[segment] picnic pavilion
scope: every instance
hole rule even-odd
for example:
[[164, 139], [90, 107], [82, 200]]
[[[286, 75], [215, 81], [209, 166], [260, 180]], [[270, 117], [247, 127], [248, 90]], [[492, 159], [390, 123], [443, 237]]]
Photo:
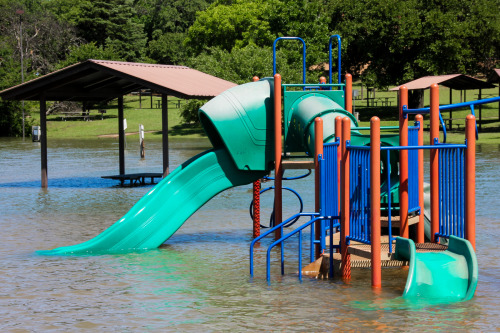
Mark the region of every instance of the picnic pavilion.
[[83, 62], [70, 66], [0, 92], [0, 97], [6, 100], [22, 100], [39, 101], [40, 105], [41, 149], [41, 188], [48, 188], [47, 163], [47, 101], [74, 101], [88, 103], [96, 103], [118, 99], [119, 161], [119, 175], [126, 178], [125, 167], [125, 144], [123, 95], [143, 89], [148, 89], [161, 95], [163, 160], [163, 173], [158, 175], [165, 177], [169, 172], [168, 131], [168, 95], [184, 99], [206, 99], [211, 98], [236, 85], [236, 84], [184, 66], [163, 65], [125, 62], [98, 60], [88, 60]]

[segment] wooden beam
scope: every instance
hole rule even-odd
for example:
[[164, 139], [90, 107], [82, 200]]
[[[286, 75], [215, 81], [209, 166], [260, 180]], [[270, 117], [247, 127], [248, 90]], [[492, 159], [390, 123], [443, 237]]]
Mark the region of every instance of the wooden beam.
[[169, 153], [168, 130], [168, 97], [165, 93], [161, 95], [162, 101], [162, 135], [163, 157], [163, 176], [166, 177], [169, 173]]
[[45, 97], [42, 93], [40, 100], [40, 127], [41, 131], [40, 135], [41, 151], [41, 188], [48, 188], [47, 155], [47, 137], [46, 114], [47, 110]]
[[123, 96], [119, 96], [121, 97], [118, 97], [118, 119], [119, 125], [118, 123], [119, 139], [119, 174], [124, 176], [125, 172], [125, 142], [124, 121], [124, 117]]

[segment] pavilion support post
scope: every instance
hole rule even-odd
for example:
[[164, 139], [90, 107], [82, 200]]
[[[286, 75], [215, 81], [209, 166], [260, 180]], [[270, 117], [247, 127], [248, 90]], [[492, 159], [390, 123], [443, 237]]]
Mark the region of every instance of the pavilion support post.
[[[482, 106], [480, 103], [479, 108], [479, 130], [482, 130]], [[480, 101], [482, 98], [482, 91], [483, 90], [479, 89], [479, 93], [478, 98]]]
[[162, 101], [162, 135], [163, 157], [163, 177], [166, 177], [169, 173], [169, 152], [168, 129], [168, 97], [165, 93], [161, 95]]
[[119, 96], [121, 97], [118, 97], [118, 119], [119, 125], [118, 123], [119, 139], [119, 174], [124, 176], [125, 172], [125, 143], [124, 120], [124, 115], [123, 96]]
[[46, 99], [43, 94], [40, 99], [40, 129], [41, 131], [40, 135], [41, 151], [41, 188], [48, 188], [48, 182], [47, 161], [47, 137], [46, 114], [47, 109], [46, 106]]

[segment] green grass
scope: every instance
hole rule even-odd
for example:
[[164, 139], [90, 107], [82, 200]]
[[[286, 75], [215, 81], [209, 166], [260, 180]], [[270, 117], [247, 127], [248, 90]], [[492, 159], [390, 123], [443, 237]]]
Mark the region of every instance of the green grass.
[[[118, 131], [118, 114], [116, 100], [107, 107], [103, 121], [95, 109], [90, 113], [95, 115], [93, 121], [84, 121], [80, 118], [64, 120], [59, 116], [50, 114], [47, 118], [48, 134], [49, 138], [90, 138], [105, 135], [116, 135]], [[147, 138], [161, 138], [161, 109], [156, 108], [159, 96], [153, 96], [152, 108], [150, 97], [143, 97], [141, 106], [137, 95], [126, 95], [124, 99], [124, 116], [127, 121], [127, 133], [138, 132], [139, 124], [143, 124], [145, 129]], [[382, 126], [398, 126], [397, 91], [376, 91], [376, 98], [390, 97], [391, 106], [381, 106], [379, 101], [378, 106], [366, 107], [366, 100], [354, 100], [354, 110], [359, 113], [360, 126], [369, 126], [369, 122], [372, 116], [379, 116]], [[498, 102], [482, 106], [482, 121], [478, 143], [500, 143], [500, 132], [499, 109]], [[180, 116], [180, 110], [173, 102], [169, 107], [169, 136], [187, 138], [202, 138], [206, 136], [199, 126], [184, 124]], [[460, 143], [464, 141], [464, 131], [462, 125], [460, 130], [454, 129], [448, 132], [447, 142]], [[453, 122], [464, 124], [466, 115], [470, 113], [469, 109], [453, 110], [452, 119], [462, 119]], [[445, 87], [440, 87], [440, 104], [449, 104], [449, 89]], [[498, 88], [483, 90], [483, 98], [498, 96]], [[477, 99], [477, 90], [469, 91], [466, 96], [468, 101]], [[459, 91], [454, 91], [452, 103], [460, 103], [460, 95]], [[424, 105], [429, 106], [429, 93], [427, 89], [424, 94]], [[34, 112], [32, 116], [35, 123], [39, 123], [39, 113]], [[450, 118], [449, 111], [443, 112], [443, 118]], [[424, 116], [424, 126], [429, 123], [428, 116]], [[353, 89], [360, 89], [359, 83], [355, 83]], [[169, 101], [176, 102], [177, 98], [169, 97]], [[476, 111], [477, 118], [479, 118], [479, 111], [477, 106]]]
[[[80, 118], [68, 118], [65, 120], [59, 115], [51, 115], [47, 116], [47, 127], [48, 137], [53, 138], [87, 138], [96, 137], [104, 135], [116, 135], [118, 132], [118, 114], [117, 101], [115, 100], [105, 108], [106, 112], [101, 121], [101, 115], [95, 110], [91, 110], [92, 121], [85, 121]], [[156, 107], [160, 98], [156, 96], [153, 97], [153, 107], [151, 107], [150, 97], [143, 97], [141, 106], [139, 102], [139, 96], [133, 95], [128, 95], [124, 97], [124, 117], [127, 121], [127, 126], [126, 133], [139, 132], [139, 124], [144, 124], [146, 138], [161, 138], [162, 120], [161, 113], [161, 109]], [[169, 136], [173, 137], [180, 136], [184, 138], [200, 138], [205, 137], [203, 130], [198, 126], [184, 124], [180, 116], [180, 110], [175, 103], [169, 103], [168, 123], [169, 125]], [[31, 114], [35, 123], [39, 123], [40, 114], [35, 112]], [[179, 100], [177, 98], [169, 97], [168, 100], [174, 102]]]

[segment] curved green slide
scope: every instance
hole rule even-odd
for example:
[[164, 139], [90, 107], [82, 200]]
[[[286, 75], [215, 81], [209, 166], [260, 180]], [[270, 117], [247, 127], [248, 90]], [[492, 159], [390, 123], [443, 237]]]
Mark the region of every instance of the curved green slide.
[[[196, 156], [181, 165], [152, 189], [142, 198], [118, 221], [93, 239], [77, 245], [62, 247], [49, 251], [41, 251], [37, 253], [48, 255], [79, 254], [100, 254], [146, 250], [156, 248], [166, 241], [195, 212], [209, 200], [220, 192], [231, 187], [247, 184], [259, 179], [274, 169], [273, 79], [262, 80], [234, 87], [224, 92], [207, 103], [199, 111], [200, 121], [214, 148]], [[293, 126], [289, 133], [292, 137], [305, 139], [303, 148], [307, 150], [313, 135], [313, 128], [310, 124], [316, 116], [321, 116], [327, 120], [337, 115], [350, 116], [355, 124], [355, 119], [337, 103], [329, 100], [320, 94], [306, 94], [297, 99], [297, 114], [294, 119], [298, 126]], [[324, 141], [332, 140], [333, 126], [326, 126]]]
[[177, 231], [188, 218], [205, 203], [220, 192], [231, 187], [250, 183], [264, 176], [264, 172], [243, 172], [236, 169], [230, 157], [223, 148], [202, 153], [181, 165], [153, 188], [142, 198], [117, 222], [96, 237], [86, 242], [71, 246], [57, 248], [53, 250], [38, 253], [51, 255], [66, 254], [89, 254], [126, 252], [132, 250], [151, 249], [156, 248]]
[[437, 252], [417, 253], [414, 242], [409, 239], [397, 237], [395, 255], [396, 259], [409, 261], [409, 267], [408, 276], [404, 292], [402, 297], [409, 299], [415, 298], [436, 299], [451, 302], [471, 299], [474, 295], [478, 280], [478, 267], [475, 253], [469, 241], [451, 235], [449, 239], [448, 250], [441, 252]]

